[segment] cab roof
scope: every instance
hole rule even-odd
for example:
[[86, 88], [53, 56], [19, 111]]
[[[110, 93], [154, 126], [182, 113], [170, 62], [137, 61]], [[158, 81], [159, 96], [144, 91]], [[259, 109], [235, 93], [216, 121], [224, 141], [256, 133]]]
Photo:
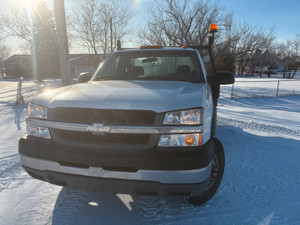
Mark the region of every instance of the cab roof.
[[128, 52], [145, 51], [193, 51], [194, 53], [195, 49], [191, 48], [181, 47], [169, 47], [153, 46], [146, 46], [145, 48], [141, 48], [144, 47], [142, 46], [139, 48], [125, 48], [117, 49], [116, 53], [117, 52]]

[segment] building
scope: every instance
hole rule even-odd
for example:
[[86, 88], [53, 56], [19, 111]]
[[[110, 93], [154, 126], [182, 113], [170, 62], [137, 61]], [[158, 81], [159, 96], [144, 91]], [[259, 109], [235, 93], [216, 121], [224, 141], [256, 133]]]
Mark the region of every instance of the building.
[[14, 55], [4, 60], [3, 65], [4, 63], [4, 68], [6, 76], [7, 77], [32, 77], [33, 72], [32, 61], [32, 56], [30, 55]]
[[[33, 70], [32, 55], [14, 55], [4, 60], [3, 64], [4, 72], [6, 75], [6, 77], [18, 77], [33, 78]], [[71, 78], [77, 77], [82, 72], [89, 72], [93, 73], [96, 69], [102, 60], [103, 55], [98, 54], [97, 56], [93, 54], [70, 54], [70, 72]], [[59, 73], [58, 76], [59, 78]]]
[[70, 54], [70, 74], [71, 78], [75, 78], [78, 77], [79, 74], [83, 72], [89, 72], [92, 74], [93, 74], [102, 60], [103, 55], [99, 55], [99, 53], [97, 56], [93, 54]]
[[2, 61], [0, 61], [0, 79], [5, 76], [6, 76], [4, 66], [4, 62]]

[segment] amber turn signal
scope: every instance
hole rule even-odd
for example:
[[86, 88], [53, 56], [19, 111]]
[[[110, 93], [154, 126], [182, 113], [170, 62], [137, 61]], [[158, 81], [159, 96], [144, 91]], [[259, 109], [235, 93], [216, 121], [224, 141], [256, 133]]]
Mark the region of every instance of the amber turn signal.
[[185, 136], [185, 143], [189, 146], [190, 146], [195, 143], [195, 139], [193, 134], [189, 134]]

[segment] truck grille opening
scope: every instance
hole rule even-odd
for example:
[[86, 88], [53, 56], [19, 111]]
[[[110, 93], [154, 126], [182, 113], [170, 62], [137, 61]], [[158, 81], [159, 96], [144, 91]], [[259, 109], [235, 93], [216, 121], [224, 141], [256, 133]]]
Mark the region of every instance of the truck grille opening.
[[153, 125], [155, 122], [156, 113], [152, 111], [134, 110], [116, 110], [100, 109], [78, 108], [56, 108], [52, 110], [51, 114], [50, 119], [54, 121], [61, 122], [77, 123], [90, 124], [95, 122], [102, 123], [109, 125]]
[[71, 131], [55, 129], [55, 132], [56, 136], [60, 137], [60, 139], [68, 141], [72, 141], [74, 143], [80, 143], [101, 144], [145, 144], [149, 142], [150, 138], [151, 135], [147, 134], [114, 134], [94, 135], [95, 134], [89, 132]]

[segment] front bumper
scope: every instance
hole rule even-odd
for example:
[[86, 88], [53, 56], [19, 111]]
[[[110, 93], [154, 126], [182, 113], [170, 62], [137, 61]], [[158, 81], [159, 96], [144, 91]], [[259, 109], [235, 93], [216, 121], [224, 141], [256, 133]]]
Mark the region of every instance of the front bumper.
[[143, 146], [131, 147], [133, 146], [122, 146], [122, 148], [107, 145], [105, 146], [71, 145], [63, 144], [59, 144], [51, 140], [24, 135], [19, 141], [19, 152], [20, 154], [34, 158], [58, 162], [63, 165], [76, 166], [81, 168], [96, 167], [111, 169], [118, 167], [122, 171], [151, 170], [192, 170], [207, 167], [213, 159], [214, 147], [215, 145], [213, 140], [208, 141], [207, 143], [199, 147], [181, 148], [170, 147], [170, 148], [165, 147], [161, 148], [156, 146], [143, 149]]
[[35, 178], [59, 185], [86, 189], [107, 191], [117, 193], [133, 193], [147, 195], [171, 195], [192, 196], [200, 194], [206, 189], [210, 175], [214, 150], [214, 144], [213, 140], [200, 147], [194, 147], [190, 149], [182, 148], [155, 148], [144, 150], [133, 149], [123, 150], [111, 150], [87, 147], [86, 148], [63, 145], [55, 143], [50, 140], [28, 136], [23, 136], [19, 142], [19, 149], [22, 166], [29, 174]]
[[23, 166], [27, 173], [33, 177], [37, 179], [43, 180], [56, 185], [73, 187], [74, 188], [84, 189], [90, 191], [103, 191], [113, 193], [118, 193], [131, 194], [151, 196], [183, 196], [190, 197], [198, 195], [202, 193], [206, 190], [209, 183], [209, 179], [203, 182], [194, 184], [162, 184], [158, 182], [148, 181], [127, 180], [121, 179], [103, 178], [99, 178], [84, 176], [62, 173], [55, 172], [51, 171], [43, 171], [37, 170]]
[[158, 182], [163, 184], [190, 183], [199, 183], [207, 180], [210, 175], [211, 167], [211, 163], [206, 167], [198, 169], [190, 170], [172, 170], [174, 171], [166, 170], [138, 170], [133, 172], [123, 171], [118, 171], [106, 170], [102, 168], [96, 167], [81, 168], [73, 166], [64, 166], [57, 162], [29, 157], [24, 155], [20, 155], [22, 166], [34, 169], [41, 171], [50, 171], [68, 174], [99, 178], [106, 178], [119, 179], [132, 180], [149, 181]]

